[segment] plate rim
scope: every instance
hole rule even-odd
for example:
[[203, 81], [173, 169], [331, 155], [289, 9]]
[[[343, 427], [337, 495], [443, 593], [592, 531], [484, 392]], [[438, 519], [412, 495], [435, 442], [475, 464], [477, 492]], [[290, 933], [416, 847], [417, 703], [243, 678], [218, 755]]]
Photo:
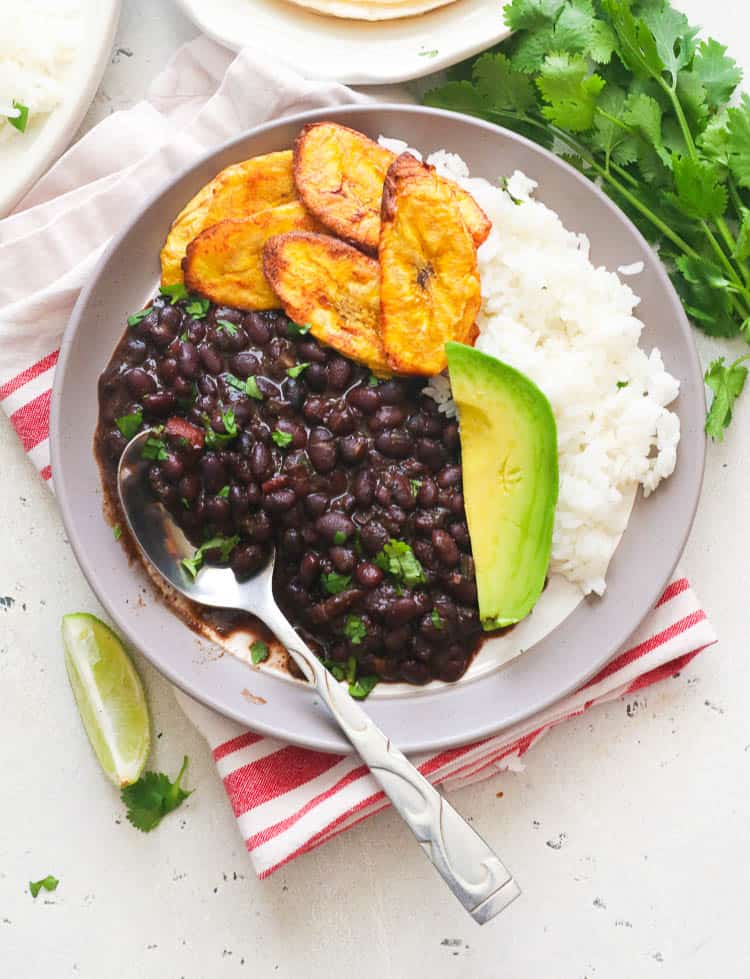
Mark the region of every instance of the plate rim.
[[[498, 15], [499, 29], [477, 37], [474, 41], [458, 45], [420, 63], [415, 61], [412, 68], [379, 72], [365, 69], [349, 72], [344, 72], [334, 69], [330, 71], [320, 71], [310, 64], [301, 67], [297, 64], [289, 66], [309, 79], [324, 82], [338, 82], [345, 85], [387, 85], [404, 83], [442, 71], [465, 59], [475, 55], [508, 37], [512, 33]], [[209, 38], [237, 53], [250, 45], [241, 43], [216, 28], [209, 17], [205, 16], [202, 9], [196, 9], [196, 0], [175, 0], [182, 13]], [[446, 8], [437, 8], [416, 16], [428, 17], [432, 14], [441, 12]], [[359, 25], [376, 24], [385, 22], [359, 20], [354, 23]], [[314, 11], [300, 7], [300, 12], [310, 16]], [[415, 20], [414, 16], [390, 21], [386, 23], [396, 23], [400, 20]], [[346, 23], [348, 19], [331, 17], [335, 22]], [[315, 14], [320, 19], [331, 15]]]
[[[80, 292], [63, 335], [53, 387], [50, 417], [50, 449], [53, 474], [64, 471], [60, 405], [70, 352], [89, 299], [98, 284], [101, 272], [131, 230], [169, 188], [217, 156], [250, 139], [290, 125], [297, 125], [338, 114], [365, 115], [375, 112], [411, 113], [470, 122], [489, 133], [501, 132], [503, 136], [531, 148], [564, 170], [627, 224], [641, 246], [651, 249], [641, 233], [607, 195], [575, 169], [543, 147], [503, 127], [470, 116], [425, 106], [394, 103], [372, 103], [363, 105], [328, 106], [281, 118], [250, 129], [208, 150], [186, 167], [163, 182], [147, 198], [107, 246]], [[704, 479], [707, 439], [705, 433], [696, 443], [698, 454], [698, 471], [688, 500], [687, 519], [679, 546], [668, 562], [668, 569], [649, 589], [649, 600], [625, 633], [616, 640], [609, 638], [602, 648], [606, 649], [585, 672], [575, 675], [552, 695], [543, 696], [500, 721], [490, 721], [470, 732], [447, 734], [427, 739], [411, 738], [406, 745], [399, 739], [398, 744], [411, 753], [430, 752], [458, 747], [489, 737], [537, 714], [584, 684], [612, 659], [652, 610], [670, 578], [682, 554], [693, 525]], [[185, 693], [211, 709], [259, 733], [316, 750], [335, 754], [349, 753], [354, 750], [337, 730], [325, 736], [309, 737], [244, 714], [225, 704], [220, 705], [211, 695], [186, 682], [168, 665], [156, 661], [134, 636], [128, 620], [110, 607], [108, 600], [100, 591], [96, 570], [86, 557], [86, 547], [74, 519], [70, 500], [65, 492], [58, 492], [57, 497], [64, 525], [78, 564], [100, 603], [134, 648], [139, 649], [154, 667]], [[656, 256], [655, 271], [672, 301], [680, 329], [686, 339], [690, 372], [702, 380], [702, 372], [692, 329], [661, 261]], [[702, 406], [705, 410], [705, 389], [700, 385]], [[463, 687], [483, 682], [481, 677]]]
[[[77, 92], [67, 109], [67, 114], [63, 113], [56, 120], [54, 111], [46, 120], [45, 127], [55, 121], [54, 136], [46, 152], [39, 156], [36, 163], [24, 172], [24, 177], [12, 191], [0, 195], [0, 218], [10, 215], [18, 204], [34, 186], [61, 157], [70, 145], [93, 101], [110, 60], [114, 40], [120, 20], [122, 0], [102, 0], [110, 5], [105, 28], [101, 33], [96, 57], [91, 63], [85, 78], [85, 82]], [[85, 51], [80, 51], [80, 57], [85, 57]]]

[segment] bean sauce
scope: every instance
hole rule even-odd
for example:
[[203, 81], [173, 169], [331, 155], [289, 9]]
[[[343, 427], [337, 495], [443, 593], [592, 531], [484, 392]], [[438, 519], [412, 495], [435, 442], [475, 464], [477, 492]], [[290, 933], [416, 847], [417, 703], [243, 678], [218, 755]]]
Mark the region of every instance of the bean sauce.
[[[132, 414], [146, 426], [162, 426], [163, 457], [152, 460], [148, 477], [154, 498], [164, 503], [196, 549], [212, 537], [237, 538], [226, 560], [240, 580], [249, 577], [265, 562], [272, 543], [278, 552], [273, 591], [282, 610], [325, 659], [344, 662], [354, 655], [360, 675], [375, 675], [384, 680], [423, 684], [434, 678], [455, 682], [464, 672], [481, 639], [473, 564], [463, 502], [458, 428], [422, 390], [421, 379], [375, 379], [369, 371], [301, 332], [279, 311], [249, 313], [212, 305], [201, 319], [160, 295], [151, 303], [150, 312], [124, 334], [100, 380], [97, 450], [106, 486], [113, 491], [118, 460], [127, 442], [116, 421]], [[411, 575], [389, 565], [384, 549], [394, 542], [412, 556]], [[203, 555], [210, 564], [222, 561], [219, 548]]]

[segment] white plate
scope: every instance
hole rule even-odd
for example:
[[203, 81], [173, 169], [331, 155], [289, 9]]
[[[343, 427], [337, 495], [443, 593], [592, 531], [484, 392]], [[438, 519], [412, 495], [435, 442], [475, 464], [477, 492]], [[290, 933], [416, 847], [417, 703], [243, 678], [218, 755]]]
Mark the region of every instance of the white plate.
[[186, 15], [207, 35], [235, 50], [245, 47], [255, 48], [287, 64], [309, 78], [355, 84], [383, 84], [403, 82], [443, 69], [492, 45], [510, 34], [504, 24], [501, 0], [461, 0], [418, 16], [378, 22], [356, 21], [317, 14], [284, 0], [177, 0]]
[[0, 143], [0, 218], [8, 214], [34, 184], [67, 148], [93, 99], [109, 60], [120, 11], [120, 0], [82, 0], [81, 25], [81, 39], [73, 59], [66, 68], [62, 82], [64, 89], [62, 101], [50, 114], [31, 121], [25, 133], [12, 134], [13, 138]]

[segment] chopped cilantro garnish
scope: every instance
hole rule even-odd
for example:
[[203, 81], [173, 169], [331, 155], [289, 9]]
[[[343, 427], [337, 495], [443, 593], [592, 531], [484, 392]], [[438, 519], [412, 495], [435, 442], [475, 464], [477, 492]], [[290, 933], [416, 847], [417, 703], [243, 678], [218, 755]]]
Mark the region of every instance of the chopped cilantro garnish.
[[189, 510], [190, 508], [190, 502], [185, 497], [181, 497], [181, 502], [184, 509]]
[[345, 678], [348, 683], [352, 683], [355, 681], [357, 670], [357, 660], [354, 655], [350, 655], [347, 659], [345, 675]]
[[325, 591], [332, 595], [339, 594], [348, 588], [351, 582], [351, 576], [339, 574], [334, 571], [329, 574], [322, 574], [321, 579]]
[[422, 486], [423, 480], [419, 479], [410, 479], [410, 484], [412, 493], [415, 498], [418, 494], [419, 490]]
[[115, 418], [116, 424], [120, 432], [128, 441], [133, 438], [141, 426], [143, 419], [143, 411], [139, 407], [135, 412]]
[[149, 306], [127, 317], [127, 323], [129, 327], [133, 327], [137, 325], [152, 311], [152, 307]]
[[431, 620], [433, 625], [435, 629], [439, 630], [443, 630], [444, 624], [437, 610], [433, 609], [431, 613]]
[[287, 325], [288, 333], [292, 336], [302, 336], [308, 333], [312, 327], [310, 323], [302, 325], [289, 321]]
[[238, 327], [233, 323], [224, 319], [217, 320], [217, 332], [225, 331], [230, 336], [237, 336], [238, 332]]
[[367, 632], [366, 627], [362, 619], [357, 616], [351, 614], [347, 616], [343, 632], [353, 645], [359, 645], [366, 636]]
[[14, 117], [6, 117], [9, 123], [20, 132], [24, 133], [27, 127], [29, 112], [29, 107], [13, 99], [12, 105], [14, 109], [18, 110], [18, 115]]
[[185, 311], [194, 319], [201, 319], [205, 317], [208, 311], [210, 304], [210, 300], [203, 298], [193, 297], [185, 307]]
[[287, 375], [291, 378], [298, 378], [302, 373], [305, 370], [310, 366], [309, 362], [298, 363], [296, 366], [290, 368], [286, 370]]
[[348, 691], [351, 697], [355, 699], [364, 700], [368, 696], [379, 681], [379, 678], [375, 676], [360, 676], [355, 682], [350, 684]]
[[626, 380], [624, 381], [617, 381], [617, 385], [616, 385], [618, 389], [623, 389], [627, 387], [629, 383], [630, 382]]
[[194, 403], [198, 393], [197, 384], [193, 381], [191, 384], [191, 394], [186, 397], [178, 398], [177, 401], [178, 405], [185, 410], [191, 408]]
[[409, 587], [424, 583], [426, 579], [422, 566], [414, 554], [412, 549], [406, 542], [391, 539], [375, 557], [374, 563], [384, 571], [389, 573]]
[[29, 891], [34, 899], [39, 895], [41, 888], [49, 892], [54, 892], [57, 888], [59, 883], [58, 879], [51, 875], [47, 875], [45, 878], [35, 881], [29, 881]]
[[218, 548], [220, 552], [220, 560], [224, 562], [228, 561], [230, 555], [239, 542], [239, 535], [234, 535], [230, 537], [213, 537], [203, 543], [195, 552], [191, 558], [186, 558], [181, 561], [181, 565], [194, 580], [203, 565], [206, 551]]
[[379, 383], [379, 379], [375, 376], [371, 375], [368, 380], [368, 386], [373, 387], [377, 387]]
[[227, 373], [224, 377], [227, 384], [236, 389], [243, 392], [245, 391], [245, 382], [231, 373]]
[[206, 434], [205, 439], [205, 444], [210, 448], [220, 448], [226, 445], [234, 439], [239, 433], [233, 410], [229, 408], [222, 412], [221, 417], [225, 432], [223, 433], [217, 433], [213, 428], [207, 415], [203, 416]]
[[189, 339], [187, 331], [183, 331], [179, 336], [180, 341], [183, 342], [188, 342]]
[[119, 541], [122, 535], [122, 529], [120, 525], [116, 524], [113, 528], [113, 534], [115, 541]]
[[250, 649], [251, 657], [253, 665], [257, 665], [265, 661], [269, 658], [270, 653], [268, 645], [263, 640], [256, 640], [251, 644]]
[[175, 304], [179, 301], [188, 298], [189, 293], [183, 282], [179, 282], [172, 285], [164, 286], [160, 287], [160, 294], [170, 299], [171, 306]]
[[258, 386], [256, 378], [253, 375], [247, 378], [245, 385], [245, 391], [248, 396], [256, 400], [263, 400], [263, 395]]
[[164, 773], [146, 772], [133, 784], [122, 789], [121, 798], [127, 809], [126, 815], [129, 822], [136, 828], [144, 832], [152, 831], [167, 814], [178, 808], [192, 792], [182, 788], [180, 784], [188, 765], [188, 757], [185, 756], [177, 778], [172, 782]]
[[218, 498], [223, 498], [225, 499], [229, 497], [230, 489], [230, 485], [226, 485], [221, 488], [217, 494]]
[[154, 436], [149, 436], [146, 440], [141, 453], [143, 459], [158, 461], [162, 461], [168, 458], [168, 454], [166, 445], [162, 439]]
[[344, 669], [340, 664], [333, 661], [324, 659], [322, 662], [325, 668], [333, 675], [336, 680], [340, 681], [344, 679]]
[[427, 51], [420, 51], [419, 54], [420, 57], [426, 57], [431, 58], [436, 57], [439, 53], [437, 49]]
[[716, 441], [723, 441], [724, 431], [731, 422], [734, 403], [744, 388], [748, 373], [748, 369], [742, 362], [749, 359], [748, 355], [740, 358], [729, 365], [725, 366], [725, 359], [723, 356], [711, 362], [703, 379], [714, 395], [706, 421], [705, 430]]
[[334, 545], [341, 546], [346, 543], [347, 537], [346, 532], [339, 530], [334, 533], [333, 541], [334, 540]]
[[272, 439], [276, 445], [282, 448], [289, 446], [293, 439], [292, 434], [275, 429], [272, 434]]

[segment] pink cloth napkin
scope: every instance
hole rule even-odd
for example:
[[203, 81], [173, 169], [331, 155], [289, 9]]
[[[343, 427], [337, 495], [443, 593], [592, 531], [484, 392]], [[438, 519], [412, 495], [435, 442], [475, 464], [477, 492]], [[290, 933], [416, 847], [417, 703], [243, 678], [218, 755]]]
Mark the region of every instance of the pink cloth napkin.
[[[315, 107], [367, 100], [364, 95], [339, 85], [306, 81], [291, 71], [246, 50], [236, 56], [203, 37], [183, 47], [153, 84], [146, 100], [129, 110], [111, 115], [71, 148], [0, 225], [0, 406], [8, 415], [30, 459], [50, 487], [54, 477], [49, 464], [49, 408], [61, 334], [80, 290], [109, 240], [145, 196], [211, 146], [264, 121]], [[264, 878], [284, 864], [389, 805], [357, 756], [338, 756], [302, 749], [254, 734], [178, 693], [183, 709], [207, 739], [256, 872]], [[482, 742], [414, 758], [425, 775], [448, 790], [521, 766], [520, 757], [552, 727], [592, 707], [673, 675], [716, 638], [687, 580], [677, 576], [626, 648], [580, 690], [532, 718]]]

